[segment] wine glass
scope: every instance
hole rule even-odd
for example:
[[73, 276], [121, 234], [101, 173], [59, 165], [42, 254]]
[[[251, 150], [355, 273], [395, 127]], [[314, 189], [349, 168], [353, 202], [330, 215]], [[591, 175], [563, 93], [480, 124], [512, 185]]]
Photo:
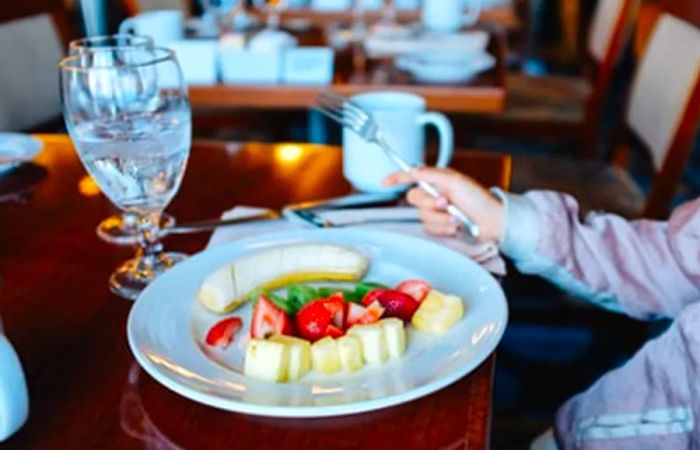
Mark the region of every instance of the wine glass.
[[[97, 227], [96, 232], [99, 238], [108, 243], [120, 245], [135, 245], [138, 240], [138, 230], [137, 226], [138, 216], [130, 212], [124, 212], [120, 214], [115, 214], [100, 222]], [[152, 37], [127, 34], [116, 34], [114, 35], [96, 36], [73, 40], [69, 44], [69, 55], [77, 55], [94, 50], [126, 46], [150, 48], [155, 47]], [[173, 216], [163, 213], [160, 226], [164, 228], [173, 226], [175, 222]]]
[[245, 27], [245, 22], [246, 15], [245, 4], [243, 0], [201, 0], [202, 6], [205, 12], [211, 15], [214, 19], [221, 35], [228, 31], [241, 29]]
[[81, 161], [107, 198], [121, 210], [138, 215], [139, 246], [135, 257], [122, 264], [109, 278], [110, 291], [125, 298], [133, 299], [159, 274], [184, 258], [184, 254], [165, 252], [160, 241], [160, 215], [179, 189], [186, 165], [191, 141], [191, 112], [183, 76], [174, 53], [165, 48], [111, 47], [71, 56], [60, 62], [61, 89], [64, 119]]

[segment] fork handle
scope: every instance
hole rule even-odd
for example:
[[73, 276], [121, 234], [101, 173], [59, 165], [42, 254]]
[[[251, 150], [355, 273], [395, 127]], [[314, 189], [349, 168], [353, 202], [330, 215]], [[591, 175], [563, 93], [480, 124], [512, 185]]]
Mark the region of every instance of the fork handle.
[[[446, 209], [448, 213], [462, 224], [469, 238], [475, 241], [480, 237], [480, 228], [469, 217], [453, 204], [449, 203]], [[379, 131], [375, 137], [375, 141], [385, 152], [390, 159], [404, 172], [410, 173], [413, 168], [400, 157], [388, 143]], [[418, 186], [434, 198], [437, 198], [441, 196], [440, 192], [431, 184], [425, 181], [417, 181]]]
[[[476, 224], [469, 218], [457, 207], [453, 203], [449, 203], [445, 210], [462, 224], [468, 236], [474, 240], [478, 239], [480, 235], [480, 230], [478, 225]], [[433, 197], [437, 198], [441, 196], [440, 192], [431, 184], [425, 181], [419, 181], [418, 184], [420, 188]]]

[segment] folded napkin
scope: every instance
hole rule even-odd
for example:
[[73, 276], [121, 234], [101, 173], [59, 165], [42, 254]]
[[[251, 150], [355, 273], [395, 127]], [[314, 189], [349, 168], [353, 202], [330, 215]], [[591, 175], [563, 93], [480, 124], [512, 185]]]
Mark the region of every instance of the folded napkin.
[[[316, 213], [321, 217], [331, 221], [338, 225], [350, 226], [356, 224], [378, 230], [404, 234], [430, 240], [438, 243], [468, 256], [494, 275], [502, 276], [506, 274], [505, 264], [498, 251], [497, 247], [491, 244], [486, 245], [469, 243], [462, 239], [454, 238], [438, 238], [424, 233], [419, 223], [398, 222], [358, 223], [364, 221], [417, 219], [417, 213], [414, 208], [404, 207], [393, 207], [389, 208], [375, 208], [349, 209], [326, 211]], [[303, 221], [290, 221], [281, 219], [275, 220], [246, 223], [217, 229], [213, 234], [207, 247], [215, 246], [241, 238], [264, 234], [311, 227]], [[226, 219], [241, 218], [260, 214], [268, 210], [261, 208], [240, 206], [225, 212], [221, 217]]]
[[418, 36], [401, 38], [388, 38], [381, 35], [370, 35], [365, 41], [365, 49], [370, 57], [391, 56], [406, 54], [439, 52], [452, 53], [456, 52], [465, 53], [484, 52], [489, 40], [489, 35], [486, 31], [478, 30], [461, 33], [443, 35], [439, 34], [426, 34]]

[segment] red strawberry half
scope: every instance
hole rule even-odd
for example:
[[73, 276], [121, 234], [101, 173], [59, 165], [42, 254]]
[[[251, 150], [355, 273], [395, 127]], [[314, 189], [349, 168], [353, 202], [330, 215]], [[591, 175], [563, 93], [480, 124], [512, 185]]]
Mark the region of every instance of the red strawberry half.
[[345, 310], [346, 306], [341, 294], [335, 294], [328, 298], [316, 300], [303, 307], [296, 315], [296, 321], [297, 329], [301, 337], [313, 342], [327, 336], [336, 337], [341, 337], [344, 333], [342, 328], [345, 320]]
[[258, 299], [253, 312], [251, 326], [251, 337], [257, 339], [264, 339], [274, 334], [294, 335], [294, 330], [293, 323], [287, 314], [262, 294]]
[[431, 290], [431, 286], [427, 282], [420, 280], [408, 280], [401, 283], [397, 286], [396, 290], [407, 294], [414, 298], [417, 302], [422, 302]]
[[208, 332], [205, 339], [206, 344], [224, 349], [228, 347], [232, 342], [234, 337], [242, 327], [242, 320], [238, 317], [229, 317], [231, 318], [224, 319], [215, 324]]
[[384, 315], [388, 317], [396, 317], [408, 323], [419, 306], [419, 302], [413, 297], [403, 292], [395, 290], [375, 290], [368, 293], [363, 300], [363, 304], [369, 305], [377, 301], [385, 310]]

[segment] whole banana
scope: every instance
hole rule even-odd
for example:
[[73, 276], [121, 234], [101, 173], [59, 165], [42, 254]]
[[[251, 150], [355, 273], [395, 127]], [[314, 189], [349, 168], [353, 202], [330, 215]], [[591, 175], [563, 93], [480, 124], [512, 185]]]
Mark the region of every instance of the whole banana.
[[336, 244], [318, 243], [303, 243], [286, 245], [258, 252], [241, 258], [220, 268], [205, 279], [198, 293], [198, 298], [202, 305], [212, 312], [221, 313], [229, 312], [244, 303], [252, 293], [258, 290], [273, 290], [289, 284], [317, 281], [357, 281], [363, 277], [369, 265], [369, 259], [356, 250]]

